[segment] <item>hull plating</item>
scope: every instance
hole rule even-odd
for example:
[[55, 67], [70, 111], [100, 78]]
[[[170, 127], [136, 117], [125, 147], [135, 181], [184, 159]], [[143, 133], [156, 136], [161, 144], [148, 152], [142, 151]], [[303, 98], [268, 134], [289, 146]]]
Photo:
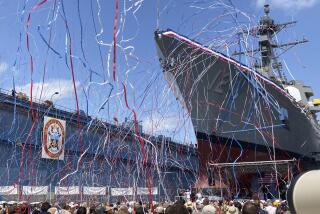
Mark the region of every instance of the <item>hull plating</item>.
[[215, 52], [196, 43], [171, 31], [156, 33], [156, 42], [161, 63], [166, 77], [175, 94], [185, 108], [189, 111], [194, 128], [197, 133], [203, 133], [233, 140], [242, 152], [242, 144], [236, 142], [246, 142], [250, 144], [263, 146], [266, 160], [275, 159], [275, 150], [279, 150], [297, 154], [301, 156], [312, 157], [313, 152], [320, 152], [320, 132], [317, 124], [282, 87], [277, 85], [271, 81], [250, 69], [235, 61], [219, 53]]

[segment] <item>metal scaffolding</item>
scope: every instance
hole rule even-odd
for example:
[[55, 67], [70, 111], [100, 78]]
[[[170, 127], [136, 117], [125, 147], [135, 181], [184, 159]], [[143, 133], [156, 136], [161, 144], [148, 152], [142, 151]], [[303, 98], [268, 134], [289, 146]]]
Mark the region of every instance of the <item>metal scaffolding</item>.
[[264, 161], [244, 162], [224, 163], [215, 163], [209, 162], [207, 166], [212, 167], [220, 170], [223, 169], [228, 170], [232, 170], [236, 169], [238, 173], [239, 172], [245, 172], [247, 173], [256, 172], [258, 168], [260, 171], [267, 172], [272, 172], [276, 170], [281, 173], [283, 172], [287, 172], [289, 170], [291, 171], [292, 166], [298, 161], [294, 158], [289, 160], [284, 160]]

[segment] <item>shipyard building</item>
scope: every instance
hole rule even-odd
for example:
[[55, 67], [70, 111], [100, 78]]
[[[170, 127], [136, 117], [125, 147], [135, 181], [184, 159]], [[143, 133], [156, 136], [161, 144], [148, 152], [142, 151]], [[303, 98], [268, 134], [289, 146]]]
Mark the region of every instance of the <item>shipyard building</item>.
[[29, 98], [20, 93], [2, 90], [0, 94], [0, 165], [0, 194], [3, 199], [14, 198], [24, 199], [43, 194], [41, 199], [48, 199], [49, 196], [56, 199], [72, 197], [81, 200], [89, 195], [115, 201], [124, 198], [132, 200], [152, 195], [153, 199], [173, 199], [178, 195], [177, 190], [190, 189], [196, 180], [198, 169], [198, 160], [195, 146], [188, 146], [173, 142], [170, 138], [150, 136], [143, 133], [134, 131], [134, 127], [127, 124], [121, 125], [116, 125], [92, 118], [83, 112], [78, 113], [74, 111], [61, 108], [54, 105], [49, 101], [35, 101], [31, 103]]

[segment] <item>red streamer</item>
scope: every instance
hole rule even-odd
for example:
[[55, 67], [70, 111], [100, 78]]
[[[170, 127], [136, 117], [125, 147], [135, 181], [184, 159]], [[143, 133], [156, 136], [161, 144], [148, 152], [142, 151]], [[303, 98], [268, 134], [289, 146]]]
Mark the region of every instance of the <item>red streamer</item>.
[[[27, 138], [25, 142], [24, 143], [23, 147], [20, 161], [19, 170], [18, 184], [20, 187], [24, 159], [25, 155], [25, 148], [28, 142], [29, 142], [28, 158], [27, 163], [32, 161], [31, 160], [32, 148], [31, 142], [28, 140], [32, 139], [32, 135], [37, 119], [36, 120], [36, 115], [33, 109], [33, 81], [32, 77], [34, 72], [34, 64], [33, 57], [30, 50], [29, 33], [29, 28], [31, 21], [31, 12], [35, 10], [42, 6], [42, 5], [48, 1], [49, 0], [43, 0], [32, 7], [32, 10], [29, 12], [26, 24], [26, 44], [28, 53], [30, 58], [29, 63], [30, 61], [30, 75], [31, 73], [30, 82], [30, 108], [32, 119], [32, 125]], [[21, 198], [21, 194], [19, 194], [19, 199]], [[33, 169], [30, 170], [33, 171]]]
[[146, 182], [149, 194], [149, 200], [152, 205], [151, 209], [153, 213], [154, 207], [152, 203], [153, 199], [152, 194], [152, 176], [150, 175], [150, 171], [149, 166], [147, 161], [147, 157], [144, 145], [145, 145], [144, 141], [140, 134], [137, 117], [135, 110], [130, 108], [129, 104], [128, 104], [126, 88], [125, 84], [122, 81], [122, 87], [123, 85], [125, 103], [127, 108], [133, 113], [134, 119], [134, 131], [137, 136], [139, 142], [141, 147], [141, 151], [143, 158], [143, 165], [145, 165], [146, 171]]
[[116, 81], [116, 39], [117, 29], [118, 13], [118, 0], [115, 0], [115, 15], [114, 19], [113, 36], [113, 80]]

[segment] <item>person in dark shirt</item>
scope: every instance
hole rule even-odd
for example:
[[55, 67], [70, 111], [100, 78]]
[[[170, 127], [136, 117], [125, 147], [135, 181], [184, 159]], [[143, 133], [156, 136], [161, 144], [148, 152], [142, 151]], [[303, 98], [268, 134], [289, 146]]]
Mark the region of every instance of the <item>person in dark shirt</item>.
[[41, 214], [49, 214], [48, 210], [51, 206], [48, 202], [44, 202], [41, 204], [40, 213]]
[[175, 203], [175, 204], [167, 208], [166, 213], [167, 214], [189, 214], [189, 212], [187, 208], [182, 204], [178, 203]]
[[79, 207], [76, 212], [76, 214], [86, 214], [87, 213], [87, 209], [84, 207]]
[[259, 214], [258, 209], [258, 207], [253, 203], [249, 201], [247, 202], [243, 205], [242, 212], [242, 214]]

